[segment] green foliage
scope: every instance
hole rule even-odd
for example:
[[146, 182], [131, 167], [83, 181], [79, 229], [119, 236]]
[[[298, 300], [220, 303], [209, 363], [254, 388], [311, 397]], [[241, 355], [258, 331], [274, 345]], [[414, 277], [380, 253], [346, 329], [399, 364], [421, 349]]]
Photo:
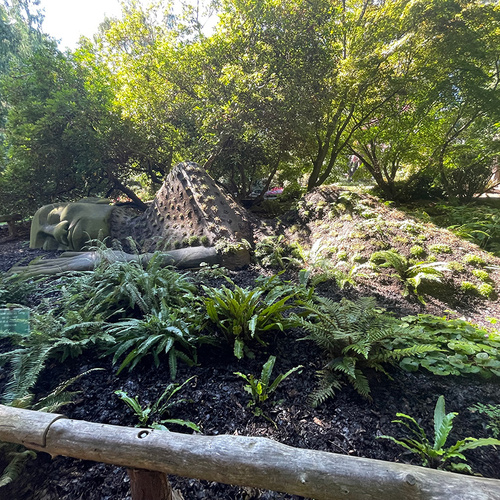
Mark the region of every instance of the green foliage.
[[256, 343], [267, 345], [261, 336], [268, 331], [277, 330], [283, 331], [287, 328], [293, 326], [294, 322], [282, 315], [292, 307], [296, 293], [289, 293], [289, 288], [278, 287], [268, 292], [265, 285], [251, 289], [238, 287], [228, 277], [226, 280], [233, 286], [233, 290], [223, 286], [219, 289], [202, 286], [206, 296], [203, 300], [210, 323], [215, 330], [222, 332], [227, 342], [234, 345], [234, 354], [240, 360], [245, 354], [251, 355], [249, 344]]
[[196, 346], [201, 339], [191, 332], [190, 326], [179, 315], [179, 311], [168, 307], [164, 302], [158, 310], [154, 309], [142, 318], [128, 318], [105, 326], [106, 333], [114, 339], [112, 346], [108, 349], [107, 354], [113, 354], [113, 365], [128, 352], [118, 370], [118, 374], [127, 366], [132, 371], [140, 361], [147, 356], [152, 355], [154, 364], [157, 368], [160, 363], [160, 355], [164, 354], [168, 356], [168, 361], [171, 378], [175, 378], [177, 371], [177, 362], [179, 358], [190, 366], [196, 364]]
[[378, 251], [373, 253], [370, 260], [377, 267], [393, 267], [397, 273], [392, 276], [398, 277], [404, 287], [403, 296], [407, 296], [413, 292], [421, 303], [425, 304], [422, 296], [418, 293], [418, 289], [422, 282], [430, 281], [441, 282], [441, 278], [445, 275], [442, 273], [448, 269], [444, 262], [421, 262], [411, 265], [408, 259], [397, 252], [392, 250]]
[[473, 269], [472, 272], [472, 274], [482, 281], [485, 282], [491, 282], [491, 279], [487, 271], [480, 269]]
[[30, 459], [34, 459], [38, 456], [34, 451], [28, 450], [21, 445], [18, 445], [10, 443], [0, 442], [0, 457], [3, 457], [7, 463], [0, 476], [0, 489], [14, 481], [23, 473], [26, 464]]
[[56, 317], [52, 310], [45, 314], [31, 313], [31, 333], [23, 334], [8, 332], [0, 332], [0, 338], [8, 339], [13, 348], [0, 354], [0, 366], [8, 366], [9, 379], [5, 387], [3, 398], [4, 404], [9, 404], [14, 400], [25, 397], [33, 387], [49, 359], [58, 359], [62, 362], [69, 357], [77, 357], [87, 348], [105, 345], [114, 339], [100, 328], [101, 322], [92, 323], [66, 324], [65, 317]]
[[270, 356], [268, 360], [263, 366], [260, 378], [256, 378], [253, 374], [247, 375], [240, 372], [234, 372], [234, 374], [240, 377], [247, 382], [247, 383], [243, 389], [251, 395], [252, 399], [248, 404], [249, 407], [254, 407], [253, 409], [254, 415], [259, 416], [263, 415], [260, 405], [269, 398], [272, 393], [275, 392], [280, 383], [293, 373], [304, 368], [300, 365], [289, 370], [284, 374], [279, 374], [271, 383], [271, 376], [274, 366], [276, 360], [276, 356]]
[[436, 254], [444, 253], [448, 254], [452, 253], [451, 247], [449, 245], [443, 244], [433, 244], [428, 246], [428, 250], [433, 253], [438, 253]]
[[446, 469], [458, 472], [473, 472], [468, 464], [451, 462], [454, 458], [463, 461], [467, 460], [462, 452], [484, 446], [500, 445], [500, 441], [492, 438], [477, 439], [470, 437], [457, 441], [454, 445], [444, 448], [453, 426], [452, 421], [458, 414], [453, 412], [446, 414], [444, 396], [439, 396], [434, 413], [434, 443], [429, 440], [422, 426], [412, 417], [398, 412], [396, 416], [406, 420], [396, 420], [392, 422], [402, 424], [413, 434], [414, 438], [403, 438], [399, 440], [391, 436], [383, 435], [377, 437], [383, 439], [388, 439], [419, 455], [424, 466], [437, 469]]
[[79, 391], [68, 392], [66, 389], [81, 378], [93, 372], [105, 370], [101, 368], [93, 368], [67, 380], [62, 382], [46, 396], [40, 398], [35, 402], [35, 398], [34, 394], [29, 393], [11, 402], [10, 406], [19, 408], [51, 413], [57, 412], [61, 408], [73, 402], [75, 396], [79, 394]]
[[28, 215], [41, 206], [51, 202], [71, 200], [79, 197], [104, 195], [109, 190], [117, 187], [131, 170], [130, 166], [140, 164], [144, 159], [134, 153], [134, 143], [137, 136], [129, 121], [116, 110], [113, 101], [113, 93], [104, 80], [105, 69], [104, 65], [95, 72], [90, 66], [79, 64], [73, 55], [60, 53], [55, 42], [45, 40], [31, 54], [16, 65], [2, 83], [2, 93], [8, 109], [7, 123], [5, 128], [8, 147], [6, 166], [0, 178], [0, 192], [8, 209]]
[[37, 280], [27, 279], [21, 275], [15, 274], [8, 274], [0, 271], [0, 305], [7, 304], [16, 304], [25, 305], [29, 304], [29, 299], [39, 288], [39, 283]]
[[196, 288], [189, 280], [185, 274], [180, 273], [172, 268], [163, 265], [161, 253], [157, 251], [145, 267], [142, 262], [133, 261], [127, 262], [116, 260], [112, 254], [101, 248], [102, 262], [94, 271], [80, 273], [66, 280], [63, 285], [62, 290], [61, 307], [65, 310], [77, 310], [83, 318], [90, 318], [98, 316], [108, 319], [112, 319], [118, 317], [144, 315], [160, 309], [162, 303], [172, 307], [183, 307], [190, 301]]
[[462, 203], [469, 203], [476, 197], [484, 193], [495, 184], [492, 179], [495, 169], [496, 163], [494, 159], [497, 149], [494, 139], [487, 137], [486, 138], [472, 137], [464, 143], [455, 145], [449, 152], [446, 163], [448, 186], [448, 194], [453, 198], [457, 198]]
[[150, 406], [142, 407], [137, 397], [132, 398], [124, 391], [119, 390], [114, 392], [123, 402], [133, 410], [139, 421], [136, 427], [147, 427], [159, 430], [169, 430], [164, 424], [173, 424], [185, 426], [197, 432], [201, 432], [198, 426], [193, 422], [180, 419], [174, 419], [170, 418], [160, 420], [164, 414], [170, 412], [173, 407], [181, 403], [186, 401], [186, 399], [176, 400], [171, 399], [186, 385], [195, 377], [191, 377], [181, 384], [169, 384], [157, 400]]
[[263, 267], [273, 267], [283, 270], [289, 267], [296, 267], [301, 266], [304, 260], [301, 250], [296, 244], [287, 242], [284, 235], [265, 237], [258, 242], [255, 248], [255, 256]]
[[469, 254], [464, 255], [463, 260], [466, 264], [468, 264], [478, 266], [482, 266], [486, 265], [486, 261], [481, 257], [478, 255], [469, 253]]
[[[19, 408], [28, 409], [45, 412], [56, 412], [62, 407], [73, 402], [75, 396], [79, 392], [70, 392], [66, 391], [67, 388], [82, 377], [92, 372], [102, 370], [98, 368], [94, 368], [86, 371], [60, 384], [46, 396], [41, 398], [35, 403], [33, 394], [28, 393], [22, 397], [11, 402], [10, 405]], [[7, 464], [0, 477], [0, 488], [9, 484], [14, 481], [21, 475], [28, 460], [36, 458], [37, 454], [31, 450], [27, 450], [21, 445], [0, 442], [0, 456]]]
[[490, 430], [494, 438], [500, 438], [500, 405], [499, 405], [477, 403], [468, 409], [475, 414], [475, 412], [486, 415], [488, 419], [488, 423], [486, 425], [486, 429]]
[[[344, 380], [348, 380], [362, 396], [369, 397], [370, 390], [364, 370], [371, 368], [387, 374], [384, 366], [395, 362], [402, 358], [434, 351], [436, 347], [422, 343], [414, 346], [413, 331], [401, 328], [393, 318], [377, 307], [374, 298], [363, 298], [354, 302], [344, 299], [340, 303], [317, 297], [316, 303], [310, 302], [301, 305], [309, 315], [307, 319], [298, 318], [308, 334], [303, 340], [313, 340], [325, 353], [329, 361], [318, 374], [320, 378], [320, 386], [311, 396], [312, 405], [316, 406], [335, 394], [341, 387]], [[394, 348], [393, 341], [404, 337], [409, 345], [402, 348]]]
[[[482, 248], [497, 255], [500, 249], [499, 243], [500, 239], [500, 209], [485, 205], [470, 204], [463, 206], [458, 206], [439, 204], [434, 208], [435, 214], [431, 216], [433, 222], [439, 226], [446, 227], [458, 236], [477, 244]], [[464, 258], [464, 262], [476, 265], [484, 265], [484, 259], [473, 254], [467, 254]]]
[[460, 288], [462, 291], [483, 297], [489, 300], [494, 295], [495, 291], [494, 287], [488, 283], [484, 283], [477, 285], [471, 282], [467, 281], [463, 281], [460, 286]]
[[487, 378], [494, 376], [500, 376], [500, 337], [498, 332], [492, 332], [474, 325], [462, 319], [448, 319], [425, 314], [421, 314], [417, 316], [408, 316], [401, 319], [401, 325], [403, 329], [410, 329], [414, 331], [414, 340], [409, 344], [407, 339], [394, 339], [393, 347], [403, 349], [420, 342], [433, 345], [436, 350], [422, 354], [417, 354], [401, 359], [400, 367], [408, 371], [417, 371], [420, 367], [430, 371], [436, 375], [464, 375], [477, 374]]
[[424, 256], [426, 252], [424, 248], [422, 246], [418, 245], [415, 245], [410, 248], [410, 254], [415, 257], [422, 257]]
[[459, 273], [459, 272], [463, 272], [465, 269], [464, 265], [456, 261], [449, 261], [447, 264], [448, 269], [451, 271]]

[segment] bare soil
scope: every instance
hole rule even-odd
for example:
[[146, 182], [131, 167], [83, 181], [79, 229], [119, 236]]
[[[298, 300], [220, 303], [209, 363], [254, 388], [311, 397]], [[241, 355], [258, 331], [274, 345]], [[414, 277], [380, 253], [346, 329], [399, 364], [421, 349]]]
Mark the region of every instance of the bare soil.
[[[189, 400], [176, 406], [170, 417], [194, 421], [205, 435], [229, 434], [266, 437], [296, 447], [419, 465], [418, 459], [389, 441], [376, 439], [381, 433], [404, 437], [402, 429], [391, 422], [398, 411], [414, 416], [432, 434], [432, 415], [438, 396], [444, 394], [448, 411], [458, 412], [449, 442], [466, 437], [488, 437], [484, 417], [467, 409], [477, 402], [496, 404], [500, 401], [499, 379], [484, 380], [471, 377], [440, 377], [425, 373], [408, 373], [395, 368], [391, 370], [392, 380], [375, 373], [369, 374], [373, 400], [362, 399], [349, 385], [333, 399], [316, 408], [311, 407], [307, 398], [316, 385], [316, 371], [324, 365], [323, 354], [311, 342], [304, 349], [303, 331], [296, 329], [284, 335], [276, 335], [267, 347], [257, 351], [255, 359], [236, 360], [229, 350], [206, 346], [199, 350], [198, 366], [190, 368], [180, 363], [177, 382], [195, 377], [179, 396]], [[357, 210], [345, 210], [331, 217], [331, 204], [339, 205], [338, 192], [307, 199], [301, 209], [284, 217], [279, 230], [300, 241], [306, 247], [321, 238], [331, 247], [330, 258], [338, 260], [339, 252], [347, 252], [349, 266], [360, 262], [382, 246], [375, 241], [383, 241], [407, 255], [412, 245], [442, 243], [451, 246], [452, 253], [440, 255], [439, 259], [460, 261], [465, 253], [478, 252], [493, 266], [500, 262], [471, 244], [427, 223], [413, 220], [415, 227], [409, 235], [405, 228], [409, 219], [405, 213], [386, 207], [374, 199], [364, 198], [363, 204], [382, 216], [385, 224], [375, 231], [367, 222], [376, 218], [367, 218]], [[156, 400], [170, 381], [167, 363], [157, 368], [143, 360], [132, 372], [124, 371], [118, 375], [108, 359], [99, 358], [96, 353], [88, 352], [78, 358], [46, 367], [36, 390], [39, 395], [45, 394], [59, 382], [94, 367], [105, 368], [81, 379], [74, 387], [81, 392], [77, 401], [63, 410], [71, 418], [116, 425], [131, 426], [137, 424], [133, 414], [113, 392], [122, 389], [146, 405]], [[21, 479], [10, 487], [0, 490], [0, 498], [22, 500], [125, 500], [130, 498], [128, 477], [124, 468], [39, 453], [38, 458], [30, 462]], [[427, 305], [422, 305], [415, 297], [403, 298], [401, 285], [389, 270], [382, 270], [379, 275], [357, 276], [356, 285], [340, 290], [333, 279], [317, 286], [318, 294], [337, 299], [344, 297], [375, 296], [381, 306], [400, 316], [425, 312], [438, 315], [461, 316], [480, 324], [488, 324], [485, 317], [500, 317], [497, 299], [488, 300], [460, 292], [460, 282], [467, 278], [472, 281], [471, 270], [466, 266], [464, 270], [448, 276], [448, 293], [425, 294]], [[276, 425], [261, 417], [256, 417], [246, 405], [249, 398], [236, 371], [257, 375], [271, 353], [277, 357], [274, 374], [282, 373], [299, 364], [304, 365], [303, 372], [292, 375], [279, 386], [277, 395], [262, 407]], [[302, 497], [171, 476], [171, 483], [187, 499], [297, 499]], [[487, 477], [500, 479], [498, 450], [491, 446], [468, 452], [469, 463], [475, 472]], [[40, 254], [36, 251], [28, 250], [25, 233], [21, 240], [0, 243], [0, 270], [6, 270], [21, 259], [32, 259]], [[252, 286], [255, 278], [264, 272], [260, 267], [252, 266], [246, 270], [231, 273], [231, 277], [239, 286]], [[290, 271], [285, 277], [296, 280], [296, 273]], [[171, 431], [186, 432], [183, 428], [171, 426]], [[361, 256], [353, 263], [352, 257], [355, 253]], [[0, 372], [0, 385], [6, 375]], [[425, 239], [417, 239], [425, 231]]]

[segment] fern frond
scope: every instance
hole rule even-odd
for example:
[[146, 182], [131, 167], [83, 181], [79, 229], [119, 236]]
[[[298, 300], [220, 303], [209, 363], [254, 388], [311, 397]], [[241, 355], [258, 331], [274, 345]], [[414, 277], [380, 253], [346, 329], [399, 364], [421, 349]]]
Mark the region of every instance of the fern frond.
[[356, 368], [354, 377], [348, 377], [355, 390], [362, 396], [366, 398], [370, 398], [370, 389], [369, 385], [368, 380], [361, 370], [357, 369]]
[[9, 461], [2, 474], [0, 477], [0, 488], [7, 485], [17, 479], [21, 475], [28, 460], [36, 458], [37, 454], [33, 451], [24, 449], [25, 448], [18, 445], [14, 445], [16, 448], [6, 454]]
[[52, 346], [39, 346], [31, 349], [25, 349], [19, 352], [10, 358], [11, 368], [10, 379], [6, 385], [3, 400], [7, 404], [15, 399], [23, 398], [35, 384], [47, 360], [52, 349]]
[[341, 380], [335, 375], [331, 372], [327, 371], [319, 371], [318, 375], [320, 379], [319, 387], [312, 392], [308, 398], [309, 402], [313, 407], [317, 407], [328, 399], [333, 398], [336, 392], [341, 389], [342, 385]]

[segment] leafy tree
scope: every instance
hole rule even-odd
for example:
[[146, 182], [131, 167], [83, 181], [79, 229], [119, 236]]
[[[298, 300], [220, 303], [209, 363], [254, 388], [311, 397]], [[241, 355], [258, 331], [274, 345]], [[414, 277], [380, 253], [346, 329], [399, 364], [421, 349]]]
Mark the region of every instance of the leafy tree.
[[[464, 2], [460, 0], [428, 1], [407, 3], [401, 24], [408, 36], [401, 40], [400, 55], [396, 63], [407, 76], [404, 87], [395, 99], [384, 104], [376, 118], [355, 132], [350, 148], [362, 161], [386, 196], [394, 199], [415, 182], [426, 176], [440, 186], [450, 196], [457, 196], [465, 200], [484, 188], [491, 176], [493, 151], [498, 150], [492, 125], [498, 118], [498, 66], [498, 26], [500, 11], [497, 4], [479, 2]], [[458, 186], [467, 186], [464, 191]]]
[[9, 108], [6, 132], [8, 154], [6, 166], [0, 177], [0, 192], [7, 205], [13, 210], [29, 213], [48, 202], [70, 200], [85, 196], [109, 195], [115, 187], [133, 198], [135, 194], [126, 187], [125, 180], [133, 165], [134, 130], [129, 121], [123, 119], [113, 105], [113, 97], [102, 71], [90, 65], [81, 52], [74, 57], [60, 53], [53, 42], [45, 42], [13, 69], [3, 83], [3, 90]]
[[[42, 40], [41, 27], [43, 16], [38, 9], [39, 0], [2, 0], [0, 3], [0, 82], [8, 73], [12, 64], [31, 53], [34, 48], [40, 44]], [[5, 138], [5, 125], [7, 113], [7, 105], [3, 98], [0, 98], [0, 171], [3, 169], [5, 161], [5, 148], [2, 144]]]

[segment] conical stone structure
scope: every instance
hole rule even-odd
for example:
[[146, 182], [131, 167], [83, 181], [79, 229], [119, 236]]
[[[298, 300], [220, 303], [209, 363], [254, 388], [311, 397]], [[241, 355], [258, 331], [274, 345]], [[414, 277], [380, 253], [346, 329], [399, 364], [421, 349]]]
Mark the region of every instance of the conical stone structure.
[[149, 207], [143, 214], [133, 217], [127, 209], [117, 207], [113, 212], [111, 220], [111, 237], [125, 242], [128, 237], [132, 237], [140, 247], [141, 251], [165, 250], [187, 246], [212, 245], [223, 238], [231, 241], [252, 240], [252, 232], [247, 212], [219, 187], [213, 178], [194, 162], [185, 162], [177, 165], [169, 174]]

